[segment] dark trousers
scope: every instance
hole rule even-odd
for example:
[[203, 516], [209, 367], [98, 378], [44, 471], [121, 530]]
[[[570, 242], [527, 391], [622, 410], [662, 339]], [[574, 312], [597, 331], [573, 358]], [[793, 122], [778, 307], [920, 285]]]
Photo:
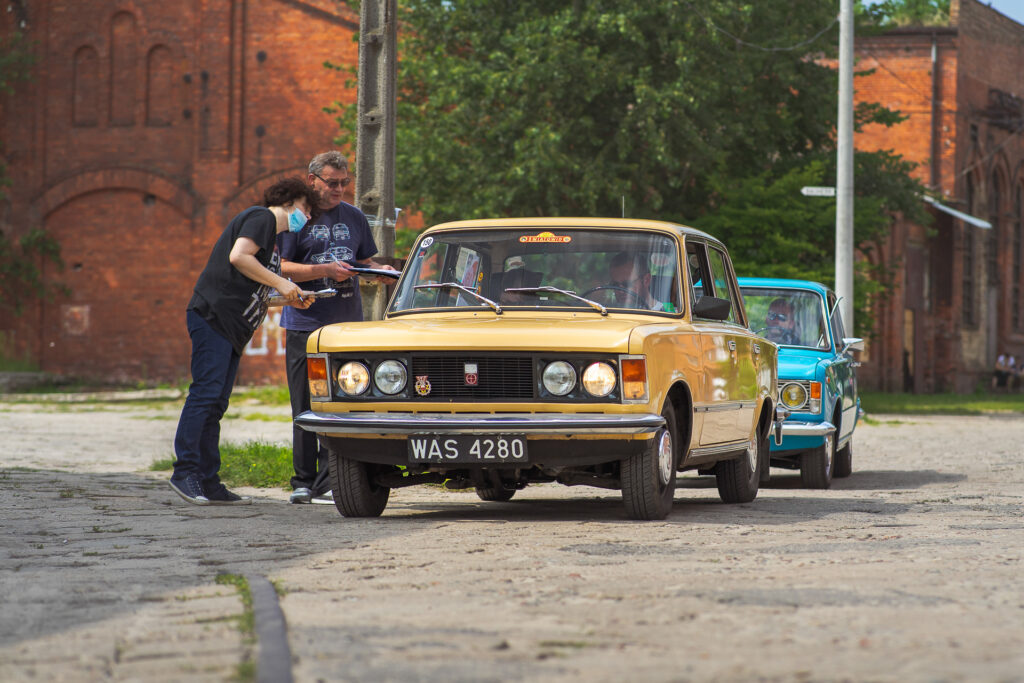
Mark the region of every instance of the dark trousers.
[[196, 474], [201, 478], [205, 491], [214, 488], [220, 483], [219, 472], [221, 461], [219, 449], [220, 421], [228, 406], [240, 359], [230, 342], [216, 331], [198, 314], [190, 310], [185, 317], [192, 344], [191, 367], [192, 381], [179, 421], [174, 442], [176, 459], [171, 480], [179, 484], [188, 474]]
[[[293, 461], [294, 475], [291, 479], [291, 485], [295, 488], [305, 487], [310, 489], [314, 495], [319, 495], [331, 489], [328, 479], [328, 471], [327, 450], [320, 445], [316, 434], [302, 429], [293, 423]], [[311, 331], [286, 330], [286, 357], [287, 375], [293, 418], [310, 409], [310, 397], [307, 373], [306, 344]]]

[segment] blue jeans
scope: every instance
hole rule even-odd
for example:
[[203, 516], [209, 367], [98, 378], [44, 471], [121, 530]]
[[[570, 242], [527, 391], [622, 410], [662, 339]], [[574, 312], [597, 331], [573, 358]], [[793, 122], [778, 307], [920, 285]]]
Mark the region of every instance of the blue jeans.
[[186, 317], [188, 330], [192, 343], [191, 369], [192, 381], [179, 421], [174, 442], [176, 460], [171, 480], [176, 483], [183, 481], [187, 475], [194, 474], [199, 476], [206, 491], [219, 485], [220, 454], [219, 449], [220, 421], [228, 406], [240, 359], [230, 342], [216, 331], [199, 314], [189, 310]]

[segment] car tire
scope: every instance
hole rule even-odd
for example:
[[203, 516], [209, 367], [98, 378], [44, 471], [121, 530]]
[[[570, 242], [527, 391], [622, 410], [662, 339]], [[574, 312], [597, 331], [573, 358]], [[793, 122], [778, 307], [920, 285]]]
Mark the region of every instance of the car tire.
[[492, 486], [488, 487], [476, 487], [476, 492], [478, 496], [482, 501], [497, 502], [504, 502], [512, 499], [516, 492], [516, 488], [510, 488], [503, 486]]
[[769, 432], [766, 428], [763, 434], [758, 433], [749, 446], [745, 455], [738, 458], [718, 462], [715, 467], [716, 484], [722, 501], [731, 504], [752, 502], [756, 497], [759, 489], [762, 465], [768, 460]]
[[676, 483], [677, 449], [675, 441], [677, 433], [674, 409], [667, 407], [661, 413], [666, 423], [655, 435], [642, 453], [633, 455], [621, 461], [620, 474], [622, 495], [627, 514], [632, 519], [647, 520], [664, 519], [671, 510]]
[[802, 484], [805, 488], [818, 489], [826, 489], [830, 488], [836, 458], [835, 441], [835, 432], [825, 436], [825, 444], [811, 451], [804, 453], [801, 459], [800, 470]]
[[852, 435], [844, 447], [837, 452], [834, 464], [833, 473], [833, 478], [844, 478], [849, 477], [852, 473], [853, 443]]
[[328, 460], [330, 477], [334, 494], [335, 504], [339, 512], [346, 517], [376, 517], [381, 515], [388, 503], [390, 488], [375, 484], [372, 478], [373, 470], [376, 466], [341, 456], [330, 449]]

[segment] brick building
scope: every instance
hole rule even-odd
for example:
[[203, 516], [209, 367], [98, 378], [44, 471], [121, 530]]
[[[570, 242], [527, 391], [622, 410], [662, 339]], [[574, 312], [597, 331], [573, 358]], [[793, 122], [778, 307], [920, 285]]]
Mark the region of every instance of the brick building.
[[[304, 174], [310, 156], [331, 147], [338, 125], [323, 109], [334, 101], [354, 101], [356, 91], [345, 86], [347, 74], [325, 68], [322, 63], [355, 64], [358, 16], [339, 0], [11, 0], [0, 17], [0, 31], [21, 24], [38, 53], [32, 80], [0, 100], [0, 133], [11, 179], [10, 202], [0, 207], [0, 229], [14, 239], [30, 226], [42, 227], [60, 242], [66, 270], [45, 274], [68, 285], [69, 296], [30, 307], [20, 318], [0, 320], [9, 353], [30, 353], [46, 371], [114, 380], [175, 380], [188, 378], [189, 343], [183, 311], [213, 243], [233, 214], [258, 201], [265, 187], [280, 176]], [[283, 380], [283, 346], [271, 315], [248, 349], [240, 370], [240, 381]]]
[[[1022, 301], [1024, 245], [1024, 107], [1024, 27], [977, 0], [952, 0], [949, 26], [909, 27], [855, 40], [857, 68], [874, 70], [854, 82], [858, 100], [879, 102], [910, 117], [894, 128], [870, 127], [854, 136], [857, 149], [890, 149], [919, 164], [918, 178], [940, 198], [943, 207], [933, 208], [934, 224], [926, 227], [899, 220], [875, 256], [894, 266], [894, 288], [878, 312], [878, 336], [869, 347], [860, 375], [864, 386], [891, 391], [970, 391], [989, 376], [998, 352], [1024, 357], [1024, 305]], [[953, 214], [950, 209], [991, 223], [991, 229], [980, 228]]]

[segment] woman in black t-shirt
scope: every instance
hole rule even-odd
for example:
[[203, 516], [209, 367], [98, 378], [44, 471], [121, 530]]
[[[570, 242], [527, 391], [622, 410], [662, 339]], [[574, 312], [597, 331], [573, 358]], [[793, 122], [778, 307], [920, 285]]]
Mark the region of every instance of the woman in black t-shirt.
[[252, 500], [230, 492], [219, 480], [220, 457], [219, 448], [220, 420], [227, 408], [242, 352], [266, 314], [268, 297], [275, 288], [290, 305], [306, 309], [312, 302], [299, 287], [280, 275], [280, 258], [276, 248], [276, 235], [287, 230], [299, 231], [319, 204], [316, 192], [301, 179], [289, 177], [274, 184], [264, 192], [264, 206], [249, 207], [233, 218], [218, 239], [196, 284], [186, 312], [186, 319], [192, 343], [191, 369], [192, 381], [180, 418], [174, 442], [176, 459], [170, 485], [185, 500], [194, 504], [248, 504]]

